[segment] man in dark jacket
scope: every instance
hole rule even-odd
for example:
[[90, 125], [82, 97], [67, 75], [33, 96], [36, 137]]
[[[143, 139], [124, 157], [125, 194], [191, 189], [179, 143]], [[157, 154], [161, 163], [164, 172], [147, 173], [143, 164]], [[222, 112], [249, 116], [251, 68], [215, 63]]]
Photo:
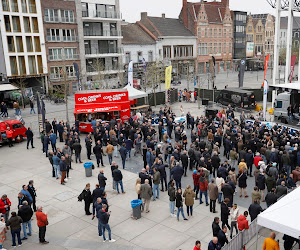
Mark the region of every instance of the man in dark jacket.
[[67, 166], [65, 162], [65, 158], [66, 157], [62, 156], [60, 161], [59, 163], [61, 174], [61, 185], [65, 185], [65, 182], [64, 182], [66, 175], [67, 170]]
[[174, 182], [172, 182], [168, 190], [169, 202], [171, 216], [176, 217], [176, 215], [174, 213], [175, 206], [176, 192], [174, 185]]
[[124, 170], [125, 168], [125, 164], [126, 160], [127, 150], [125, 146], [127, 145], [124, 143], [123, 143], [120, 148], [119, 150], [122, 161], [122, 165]]
[[21, 238], [20, 237], [21, 227], [21, 223], [23, 222], [21, 217], [19, 216], [17, 216], [16, 212], [12, 212], [11, 215], [11, 217], [6, 223], [7, 228], [9, 225], [10, 227], [13, 241], [11, 246], [16, 247], [16, 245], [15, 236], [17, 235], [18, 242], [18, 246], [21, 246], [22, 244]]
[[[104, 194], [103, 189], [100, 188], [99, 184], [96, 184], [95, 188], [92, 193], [93, 205], [93, 214], [92, 221], [95, 217], [95, 215], [97, 211], [97, 199], [100, 198], [100, 199], [102, 198]], [[103, 234], [101, 233], [102, 234], [98, 236], [100, 236]], [[101, 232], [103, 231], [101, 230], [100, 230]]]
[[50, 143], [50, 139], [47, 133], [44, 137], [43, 145], [44, 151], [46, 155], [47, 158], [48, 156], [48, 148]]
[[31, 196], [33, 201], [32, 200], [33, 209], [36, 213], [36, 190], [34, 186], [34, 182], [35, 181], [31, 180], [29, 182], [28, 188], [28, 192], [29, 192]]
[[216, 237], [217, 237], [218, 233], [221, 229], [219, 225], [220, 220], [219, 217], [215, 217], [213, 222], [212, 225], [213, 236]]
[[94, 148], [93, 149], [93, 153], [95, 154], [97, 161], [97, 166], [99, 169], [99, 165], [101, 161], [101, 165], [104, 166], [103, 161], [102, 152], [103, 154], [102, 146], [100, 140], [98, 140]]
[[248, 169], [248, 176], [249, 174], [251, 178], [252, 176], [252, 168], [254, 160], [254, 158], [253, 154], [251, 150], [248, 150], [247, 154], [246, 152], [245, 161], [246, 162]]
[[110, 212], [106, 212], [107, 205], [105, 204], [102, 205], [102, 210], [99, 211], [99, 219], [102, 226], [102, 233], [104, 242], [106, 241], [105, 234], [105, 230], [109, 231], [108, 232], [109, 238], [109, 242], [115, 242], [115, 240], [111, 238], [111, 231], [110, 227], [108, 223], [110, 215]]
[[81, 158], [81, 153], [82, 147], [77, 138], [75, 141], [75, 142], [72, 147], [74, 149], [75, 153], [75, 160], [77, 164], [78, 162], [79, 160], [79, 163], [82, 163]]
[[48, 120], [46, 118], [45, 124], [46, 134], [47, 134], [52, 130], [52, 126]]
[[279, 184], [276, 189], [276, 194], [279, 198], [280, 197], [287, 194], [287, 187], [285, 185], [285, 181], [282, 181], [280, 186]]
[[181, 180], [183, 173], [184, 175], [184, 171], [183, 169], [179, 164], [179, 162], [177, 162], [175, 167], [171, 170], [171, 177], [172, 175], [176, 183], [176, 187], [177, 189], [180, 188], [181, 190]]
[[267, 193], [266, 197], [265, 198], [265, 199], [267, 206], [268, 207], [272, 205], [277, 202], [278, 197], [275, 193], [275, 189], [276, 190], [274, 187], [271, 191], [272, 192]]
[[59, 122], [59, 124], [57, 126], [57, 130], [59, 134], [60, 143], [61, 142], [63, 142], [63, 136], [64, 128], [61, 122]]
[[[23, 221], [22, 224], [23, 228], [24, 238], [22, 238], [22, 240], [26, 240], [28, 237], [26, 236], [29, 235], [30, 237], [31, 235], [32, 230], [31, 223], [31, 219], [33, 215], [33, 211], [30, 206], [29, 206], [27, 201], [23, 201], [22, 206], [21, 205], [18, 211], [18, 216], [20, 216], [21, 217]], [[28, 235], [27, 233], [27, 225], [28, 227], [29, 231]]]
[[230, 231], [230, 227], [228, 221], [228, 217], [230, 214], [230, 210], [228, 206], [228, 205], [230, 201], [230, 199], [229, 198], [225, 198], [223, 202], [221, 204], [221, 214], [222, 228], [226, 225]]
[[123, 189], [123, 185], [122, 181], [123, 177], [122, 173], [118, 168], [118, 166], [116, 166], [115, 170], [114, 168], [112, 175], [113, 173], [113, 179], [116, 183], [116, 186], [118, 194], [120, 193], [119, 190], [119, 185], [120, 183], [121, 190], [124, 195], [125, 193]]
[[100, 169], [100, 173], [98, 175], [98, 179], [100, 187], [101, 189], [102, 187], [103, 192], [105, 192], [106, 180], [108, 179], [104, 176], [104, 172], [103, 169]]
[[28, 127], [27, 131], [25, 133], [27, 137], [27, 149], [29, 149], [29, 144], [31, 143], [32, 148], [36, 148], [33, 146], [33, 133], [30, 127]]
[[228, 198], [230, 201], [228, 205], [230, 207], [232, 207], [233, 201], [234, 190], [233, 189], [231, 185], [230, 185], [228, 180], [226, 180], [225, 183], [221, 189], [222, 192], [224, 196], [224, 200], [226, 198]]
[[188, 163], [188, 157], [187, 152], [188, 151], [184, 150], [183, 153], [180, 158], [181, 158], [182, 165], [184, 170], [184, 176], [188, 176], [185, 174], [187, 173]]
[[208, 250], [221, 250], [222, 247], [221, 246], [218, 242], [218, 238], [217, 237], [213, 237], [213, 239], [209, 242], [208, 246]]
[[263, 212], [263, 211], [262, 207], [258, 204], [258, 200], [256, 199], [255, 199], [253, 204], [250, 205], [248, 210], [251, 218], [251, 222], [255, 219], [256, 219], [258, 215], [262, 212]]
[[225, 244], [226, 242], [228, 245], [228, 240], [226, 235], [227, 231], [227, 227], [225, 225], [224, 227], [223, 225], [222, 230], [220, 230], [217, 236], [218, 240], [218, 242], [221, 246], [222, 248]]
[[161, 191], [164, 192], [164, 182], [165, 184], [165, 189], [167, 192], [168, 188], [167, 183], [167, 179], [166, 170], [165, 169], [169, 166], [165, 164], [161, 164], [163, 163], [161, 161], [157, 162], [159, 163], [158, 171], [160, 172], [160, 178], [162, 187]]

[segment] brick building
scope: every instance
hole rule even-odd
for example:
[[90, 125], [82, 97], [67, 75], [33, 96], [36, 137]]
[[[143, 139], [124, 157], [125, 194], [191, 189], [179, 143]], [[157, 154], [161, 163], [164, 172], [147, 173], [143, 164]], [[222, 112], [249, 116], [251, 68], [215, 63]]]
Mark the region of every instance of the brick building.
[[233, 14], [229, 8], [229, 0], [213, 1], [214, 2], [201, 1], [197, 3], [191, 3], [186, 0], [183, 0], [183, 6], [179, 18], [190, 31], [197, 36], [197, 45], [198, 51], [197, 61], [198, 73], [201, 74], [211, 72], [212, 68], [212, 56], [216, 57], [216, 72], [221, 72], [231, 68], [232, 62], [233, 40]]

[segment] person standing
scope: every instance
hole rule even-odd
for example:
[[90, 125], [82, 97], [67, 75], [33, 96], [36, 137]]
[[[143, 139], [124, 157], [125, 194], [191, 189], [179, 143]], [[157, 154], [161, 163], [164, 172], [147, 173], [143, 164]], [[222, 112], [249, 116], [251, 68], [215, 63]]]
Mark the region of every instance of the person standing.
[[34, 212], [36, 212], [36, 190], [34, 186], [34, 181], [32, 180], [30, 180], [28, 186], [28, 191], [30, 194], [32, 198], [32, 203]]
[[208, 189], [210, 201], [210, 212], [214, 213], [218, 212], [216, 210], [216, 200], [217, 200], [219, 195], [218, 192], [218, 188], [216, 184], [215, 185], [215, 180], [216, 179], [212, 178], [210, 183], [208, 185]]
[[190, 185], [188, 185], [185, 190], [183, 194], [183, 196], [185, 199], [185, 204], [187, 208], [187, 213], [188, 217], [192, 217], [193, 215], [193, 210], [194, 200], [196, 196], [195, 192], [192, 189]]
[[60, 161], [59, 164], [61, 175], [61, 185], [65, 185], [65, 180], [67, 168], [67, 166], [65, 162], [65, 158], [66, 157], [62, 156]]
[[228, 227], [229, 231], [231, 227], [230, 227], [228, 222], [228, 218], [230, 214], [230, 210], [228, 206], [228, 205], [230, 201], [230, 199], [229, 198], [225, 198], [223, 202], [221, 204], [221, 213], [222, 229], [225, 224]]
[[52, 127], [55, 134], [56, 135], [57, 135], [57, 131], [58, 133], [57, 128], [57, 122], [55, 117], [52, 122]]
[[60, 142], [63, 142], [63, 137], [64, 127], [62, 123], [63, 122], [59, 122], [56, 127], [57, 127], [57, 129], [59, 136]]
[[125, 165], [127, 152], [125, 145], [125, 143], [123, 143], [120, 148], [119, 150], [122, 162], [123, 169], [125, 169]]
[[46, 155], [47, 158], [48, 156], [48, 149], [50, 141], [49, 135], [46, 133], [44, 137], [43, 146], [45, 155]]
[[99, 165], [101, 161], [101, 165], [102, 167], [104, 166], [103, 161], [103, 156], [102, 158], [103, 151], [102, 146], [100, 141], [99, 139], [93, 149], [93, 153], [95, 154], [97, 161], [97, 166], [99, 169]]
[[31, 143], [32, 148], [36, 148], [33, 146], [33, 133], [30, 127], [28, 127], [27, 132], [26, 130], [25, 134], [27, 137], [27, 149], [29, 149], [29, 144]]
[[219, 217], [215, 217], [213, 222], [212, 224], [212, 228], [213, 236], [216, 237], [217, 237], [218, 233], [221, 229], [219, 225], [220, 221]]
[[200, 204], [204, 203], [202, 201], [202, 194], [204, 194], [205, 198], [206, 206], [208, 206], [209, 205], [208, 200], [207, 190], [208, 188], [208, 184], [204, 173], [202, 173], [200, 178], [199, 181], [200, 196], [199, 200], [200, 198]]
[[276, 238], [276, 234], [273, 232], [271, 232], [269, 237], [264, 240], [263, 249], [264, 250], [278, 250], [280, 249], [279, 244], [275, 239]]
[[90, 136], [89, 134], [86, 138], [85, 142], [86, 146], [87, 156], [88, 160], [91, 160], [92, 144], [92, 138], [91, 140]]
[[[19, 216], [22, 218], [23, 222], [22, 222], [24, 238], [23, 236], [22, 240], [24, 240], [28, 239], [28, 236], [31, 236], [32, 228], [31, 223], [31, 219], [33, 215], [33, 211], [30, 206], [29, 206], [27, 201], [23, 201], [22, 206], [21, 205], [18, 212], [18, 216]], [[27, 227], [28, 225], [29, 232], [27, 235]]]
[[241, 214], [238, 218], [237, 220], [238, 226], [239, 231], [243, 231], [245, 229], [249, 229], [249, 224], [247, 219], [248, 215], [248, 211], [244, 211], [244, 214]]
[[157, 200], [156, 199], [156, 198], [159, 199], [159, 191], [160, 177], [160, 173], [156, 167], [154, 168], [153, 169], [154, 174], [153, 177], [153, 201]]
[[174, 212], [175, 207], [176, 191], [174, 186], [174, 182], [171, 182], [171, 184], [168, 189], [169, 203], [170, 210], [171, 216], [176, 217], [175, 213]]
[[179, 164], [179, 162], [177, 162], [175, 167], [172, 168], [171, 173], [171, 177], [172, 175], [174, 179], [176, 184], [176, 188], [179, 189], [181, 188], [181, 180], [183, 173], [184, 175], [184, 171], [183, 169]]
[[22, 243], [20, 235], [21, 229], [21, 225], [23, 221], [21, 217], [19, 216], [17, 216], [16, 212], [12, 212], [11, 215], [11, 217], [6, 223], [7, 228], [9, 226], [10, 226], [12, 238], [12, 246], [15, 247], [16, 247], [16, 235], [17, 237], [19, 247], [20, 245], [21, 247]]
[[218, 238], [217, 237], [213, 237], [213, 239], [209, 242], [208, 246], [208, 250], [221, 250], [222, 247], [221, 246], [218, 242]]
[[75, 142], [72, 147], [74, 149], [75, 153], [75, 160], [77, 164], [79, 160], [79, 163], [82, 163], [81, 159], [81, 155], [82, 145], [81, 147], [80, 143], [78, 139], [75, 139]]
[[6, 223], [9, 217], [9, 215], [11, 204], [11, 203], [9, 199], [5, 193], [4, 196], [3, 194], [0, 200], [0, 212], [3, 216]]
[[227, 227], [225, 225], [224, 227], [223, 225], [222, 230], [220, 230], [217, 237], [218, 237], [218, 241], [222, 248], [225, 244], [226, 242], [228, 245], [228, 240], [226, 235], [227, 231]]
[[238, 180], [238, 184], [240, 191], [240, 197], [242, 197], [242, 191], [244, 191], [244, 194], [245, 198], [248, 198], [247, 191], [247, 176], [245, 172], [241, 169], [240, 168], [239, 173], [237, 179]]
[[123, 183], [122, 181], [123, 177], [122, 173], [118, 168], [118, 166], [116, 166], [115, 170], [114, 168], [112, 175], [113, 173], [113, 179], [116, 183], [116, 187], [118, 194], [120, 194], [119, 189], [119, 185], [120, 185], [122, 193], [125, 194], [123, 187]]
[[143, 212], [145, 208], [147, 214], [148, 213], [151, 211], [149, 209], [151, 197], [152, 197], [152, 190], [150, 185], [149, 184], [149, 180], [147, 179], [145, 179], [145, 183], [141, 185], [141, 197], [143, 202], [142, 211]]
[[109, 142], [108, 141], [106, 148], [106, 152], [108, 156], [109, 163], [111, 166], [113, 159], [114, 146]]
[[181, 211], [182, 216], [184, 219], [185, 220], [189, 220], [186, 218], [185, 217], [183, 209], [183, 203], [182, 192], [180, 188], [179, 188], [176, 193], [176, 199], [177, 215], [177, 221], [179, 221], [179, 216]]
[[231, 223], [230, 236], [231, 240], [232, 239], [233, 231], [234, 227], [236, 231], [236, 234], [238, 234], [237, 221], [237, 219], [239, 215], [239, 209], [237, 208], [237, 204], [234, 204], [230, 212]]
[[57, 151], [56, 144], [57, 136], [53, 131], [52, 129], [51, 132], [49, 139], [50, 139], [50, 140], [53, 152], [56, 152]]
[[48, 244], [49, 242], [45, 240], [46, 228], [46, 227], [48, 224], [47, 214], [45, 213], [43, 213], [43, 207], [38, 205], [36, 215], [37, 220], [37, 224], [39, 228], [39, 242], [42, 244]]
[[262, 212], [263, 212], [263, 210], [259, 203], [257, 199], [255, 199], [253, 204], [250, 205], [248, 210], [250, 215], [251, 221], [251, 222], [255, 219], [256, 219], [258, 215]]
[[104, 175], [104, 173], [103, 169], [100, 169], [98, 176], [98, 180], [100, 188], [104, 191], [102, 192], [105, 192], [106, 181], [107, 179]]
[[180, 158], [181, 158], [182, 165], [184, 169], [184, 175], [186, 178], [187, 174], [188, 162], [188, 157], [187, 152], [185, 149], [184, 151]]
[[31, 115], [33, 111], [35, 115], [36, 113], [34, 107], [34, 100], [31, 99], [30, 102], [30, 113]]
[[83, 190], [81, 194], [81, 198], [84, 200], [85, 204], [85, 211], [86, 215], [91, 215], [92, 213], [90, 211], [90, 203], [91, 205], [93, 198], [92, 200], [92, 195], [90, 189], [90, 183], [87, 183], [84, 190]]
[[99, 211], [99, 217], [102, 227], [103, 242], [107, 241], [106, 240], [105, 234], [105, 230], [109, 231], [108, 232], [109, 240], [110, 243], [115, 242], [115, 240], [111, 238], [111, 229], [108, 223], [110, 216], [110, 212], [106, 212], [107, 205], [105, 204], [102, 205], [102, 209], [103, 210]]
[[13, 137], [13, 133], [10, 128], [11, 127], [7, 127], [6, 133], [9, 146], [10, 147], [14, 146], [13, 145], [12, 141]]

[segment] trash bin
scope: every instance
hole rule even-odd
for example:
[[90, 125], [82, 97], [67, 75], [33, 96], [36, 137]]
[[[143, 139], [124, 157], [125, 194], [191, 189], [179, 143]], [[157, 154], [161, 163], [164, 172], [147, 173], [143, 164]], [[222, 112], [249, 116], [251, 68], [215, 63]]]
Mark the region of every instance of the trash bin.
[[92, 169], [93, 163], [91, 162], [87, 162], [85, 163], [84, 164], [84, 165], [86, 177], [91, 177], [92, 175]]
[[132, 218], [135, 219], [140, 219], [141, 217], [141, 212], [142, 200], [136, 199], [138, 200], [133, 200], [132, 199], [131, 204], [133, 211]]
[[202, 105], [207, 106], [208, 106], [209, 102], [209, 99], [203, 98], [202, 101]]

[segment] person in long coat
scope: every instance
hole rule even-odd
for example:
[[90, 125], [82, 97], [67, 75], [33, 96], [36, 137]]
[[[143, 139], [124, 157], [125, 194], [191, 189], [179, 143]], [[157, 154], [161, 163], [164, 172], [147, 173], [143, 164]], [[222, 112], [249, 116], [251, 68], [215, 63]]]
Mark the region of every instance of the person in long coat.
[[195, 192], [192, 189], [190, 185], [188, 185], [183, 194], [183, 196], [185, 199], [185, 204], [187, 207], [187, 214], [188, 216], [192, 216], [193, 214], [193, 210], [194, 200], [196, 196]]
[[240, 197], [242, 197], [242, 192], [244, 189], [244, 195], [246, 199], [248, 197], [247, 192], [247, 177], [246, 172], [241, 169], [240, 168], [239, 173], [237, 178], [238, 180], [238, 185], [240, 189]]

